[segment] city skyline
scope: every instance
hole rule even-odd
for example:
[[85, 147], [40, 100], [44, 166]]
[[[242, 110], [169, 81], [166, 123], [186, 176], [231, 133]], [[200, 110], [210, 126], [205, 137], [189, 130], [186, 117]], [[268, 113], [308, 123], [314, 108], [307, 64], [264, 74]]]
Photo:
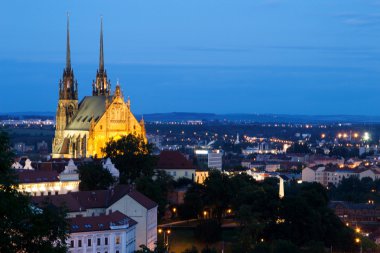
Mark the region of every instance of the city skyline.
[[[232, 4], [226, 1], [205, 1], [179, 2], [173, 1], [147, 2], [119, 1], [110, 5], [102, 1], [74, 3], [69, 1], [54, 4], [44, 1], [37, 3], [24, 3], [24, 8], [17, 8], [18, 1], [6, 4], [9, 10], [0, 19], [1, 25], [0, 32], [4, 35], [0, 39], [0, 73], [4, 78], [0, 86], [0, 113], [27, 111], [55, 111], [58, 94], [58, 83], [65, 65], [66, 12], [70, 12], [72, 65], [79, 87], [79, 98], [90, 94], [92, 81], [95, 77], [98, 63], [98, 45], [100, 16], [104, 16], [104, 43], [105, 65], [114, 91], [116, 81], [119, 80], [125, 96], [131, 96], [133, 110], [140, 114], [178, 111], [191, 112], [236, 113], [319, 114], [380, 115], [376, 110], [377, 94], [380, 90], [380, 56], [379, 39], [376, 35], [380, 27], [378, 10], [380, 6], [378, 1], [348, 1], [343, 7], [337, 0], [327, 3], [262, 0], [254, 3], [242, 0]], [[86, 5], [86, 12], [80, 11]]]

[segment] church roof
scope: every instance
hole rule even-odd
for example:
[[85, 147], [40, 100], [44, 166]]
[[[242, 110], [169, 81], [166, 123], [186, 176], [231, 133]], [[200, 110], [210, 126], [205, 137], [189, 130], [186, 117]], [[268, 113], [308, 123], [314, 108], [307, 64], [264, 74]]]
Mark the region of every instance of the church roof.
[[[96, 123], [105, 112], [106, 108], [105, 107], [106, 96], [87, 96], [80, 102], [77, 114], [76, 114], [71, 123], [67, 126], [66, 130], [89, 130], [91, 125], [91, 121], [93, 118]], [[107, 98], [112, 102], [112, 98], [111, 96]]]

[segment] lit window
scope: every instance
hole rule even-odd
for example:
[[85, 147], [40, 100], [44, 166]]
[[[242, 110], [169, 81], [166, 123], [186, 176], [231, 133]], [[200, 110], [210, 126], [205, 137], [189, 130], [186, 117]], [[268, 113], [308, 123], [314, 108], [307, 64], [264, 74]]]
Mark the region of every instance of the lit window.
[[120, 237], [118, 235], [116, 238], [116, 244], [120, 244]]

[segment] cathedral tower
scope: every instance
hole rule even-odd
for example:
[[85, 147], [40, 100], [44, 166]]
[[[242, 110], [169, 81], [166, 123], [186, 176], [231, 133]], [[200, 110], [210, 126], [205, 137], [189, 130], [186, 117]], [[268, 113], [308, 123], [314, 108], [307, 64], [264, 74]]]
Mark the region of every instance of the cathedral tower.
[[62, 78], [59, 82], [59, 98], [56, 115], [56, 125], [55, 136], [52, 149], [54, 153], [59, 153], [62, 146], [63, 138], [63, 132], [68, 124], [70, 124], [73, 118], [78, 110], [78, 86], [77, 82], [74, 78], [73, 70], [71, 66], [70, 43], [69, 18], [69, 14], [67, 17], [67, 25], [66, 58], [66, 66], [64, 69]]
[[111, 89], [109, 80], [107, 80], [107, 73], [104, 67], [104, 63], [103, 42], [103, 20], [101, 17], [100, 43], [99, 62], [99, 69], [97, 70], [96, 79], [93, 83], [93, 96], [102, 96], [100, 95], [106, 96], [110, 96], [110, 91]]
[[111, 94], [110, 82], [107, 78], [107, 74], [104, 65], [103, 40], [103, 23], [101, 19], [100, 37], [99, 66], [93, 86], [92, 96], [84, 96], [80, 103], [78, 103], [78, 97], [77, 82], [75, 81], [73, 71], [71, 66], [70, 51], [69, 20], [67, 22], [67, 43], [66, 66], [63, 73], [63, 77], [59, 84], [59, 98], [56, 117], [56, 127], [55, 136], [53, 142], [53, 147], [52, 158], [61, 158], [102, 157], [105, 155], [103, 149], [110, 139], [116, 139], [130, 134], [142, 138], [146, 141], [146, 133], [144, 120], [138, 121], [131, 111], [131, 104], [129, 99], [125, 101], [119, 83], [116, 87], [114, 94]]

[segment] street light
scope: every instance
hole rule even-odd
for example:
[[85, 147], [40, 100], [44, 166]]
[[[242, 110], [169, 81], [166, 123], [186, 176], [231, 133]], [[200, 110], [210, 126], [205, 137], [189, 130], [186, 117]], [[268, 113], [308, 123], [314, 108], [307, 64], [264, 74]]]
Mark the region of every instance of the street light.
[[166, 232], [167, 234], [166, 238], [166, 242], [167, 252], [169, 252], [169, 247], [170, 249], [169, 242], [169, 235], [171, 234], [171, 230], [169, 228]]
[[359, 238], [355, 238], [355, 243], [356, 243], [360, 245], [360, 253], [362, 253], [362, 246], [361, 239]]
[[163, 234], [163, 241], [164, 247], [167, 251], [168, 253], [169, 249], [169, 236], [171, 233], [171, 229], [167, 229], [167, 230], [160, 228], [159, 227], [158, 232], [159, 234]]

